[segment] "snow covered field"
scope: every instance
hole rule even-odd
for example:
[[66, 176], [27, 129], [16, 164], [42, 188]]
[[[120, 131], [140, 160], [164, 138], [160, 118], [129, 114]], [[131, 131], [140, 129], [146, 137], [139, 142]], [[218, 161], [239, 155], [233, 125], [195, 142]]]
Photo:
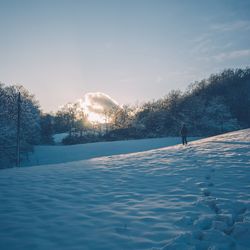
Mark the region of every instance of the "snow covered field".
[[50, 249], [135, 249], [212, 249], [250, 249], [250, 129], [192, 142], [187, 148], [180, 145], [138, 153], [105, 157], [82, 161], [39, 167], [5, 169], [0, 171], [0, 250], [15, 249], [21, 250]]
[[[36, 146], [34, 152], [34, 153], [29, 154], [29, 157], [28, 161], [22, 162], [22, 166], [29, 166], [51, 164], [63, 163], [68, 162], [89, 159], [102, 156], [106, 156], [131, 153], [144, 151], [168, 146], [172, 146], [180, 143], [181, 139], [178, 137], [168, 137], [166, 138], [142, 139], [138, 140], [118, 141], [93, 143], [72, 145], [41, 146]], [[59, 134], [54, 138], [57, 143], [61, 140], [59, 139], [66, 135], [64, 134]], [[187, 138], [192, 141], [198, 138]]]

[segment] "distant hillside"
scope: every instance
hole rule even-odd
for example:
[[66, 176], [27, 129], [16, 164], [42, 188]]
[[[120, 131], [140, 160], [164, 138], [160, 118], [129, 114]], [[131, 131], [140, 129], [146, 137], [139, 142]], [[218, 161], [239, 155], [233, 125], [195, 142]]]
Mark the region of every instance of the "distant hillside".
[[189, 135], [200, 135], [204, 136], [209, 135], [213, 135], [235, 130], [241, 128], [250, 128], [250, 68], [245, 69], [231, 69], [225, 70], [221, 73], [212, 75], [207, 79], [191, 84], [185, 92], [178, 91], [172, 91], [165, 97], [156, 101], [145, 103], [137, 114], [134, 121], [137, 126], [141, 128], [141, 133], [145, 135], [157, 136], [162, 135], [178, 135], [179, 129], [181, 123], [186, 123], [189, 129]]

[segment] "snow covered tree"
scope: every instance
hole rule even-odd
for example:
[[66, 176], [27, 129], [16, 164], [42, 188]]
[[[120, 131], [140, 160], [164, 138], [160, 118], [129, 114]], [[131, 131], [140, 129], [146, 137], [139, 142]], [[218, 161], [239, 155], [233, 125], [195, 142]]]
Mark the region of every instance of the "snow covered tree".
[[238, 123], [236, 119], [232, 117], [232, 115], [229, 109], [225, 104], [222, 98], [218, 97], [214, 97], [211, 101], [210, 100], [204, 111], [204, 116], [203, 114], [202, 120], [204, 128], [206, 128], [206, 134], [217, 134], [239, 129], [239, 127]]
[[7, 86], [1, 83], [0, 88], [0, 132], [0, 167], [7, 167], [13, 165], [16, 160], [16, 149], [17, 145], [16, 141], [17, 137], [17, 106], [18, 94], [20, 91], [21, 99], [21, 108], [20, 131], [20, 142], [21, 158], [23, 158], [28, 151], [32, 150], [32, 145], [40, 143], [40, 112], [38, 103], [32, 95], [22, 86], [17, 85]]
[[53, 144], [53, 137], [52, 139], [53, 131], [53, 116], [49, 114], [41, 114], [40, 122], [41, 130], [41, 143], [46, 144]]

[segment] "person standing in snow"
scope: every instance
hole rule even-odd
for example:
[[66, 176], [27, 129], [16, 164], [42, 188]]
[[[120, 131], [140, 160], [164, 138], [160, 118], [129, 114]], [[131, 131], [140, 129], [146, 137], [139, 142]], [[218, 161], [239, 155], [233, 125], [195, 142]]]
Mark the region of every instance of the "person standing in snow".
[[182, 143], [183, 145], [187, 145], [187, 132], [188, 134], [187, 128], [185, 124], [183, 124], [181, 129], [180, 132], [182, 139]]

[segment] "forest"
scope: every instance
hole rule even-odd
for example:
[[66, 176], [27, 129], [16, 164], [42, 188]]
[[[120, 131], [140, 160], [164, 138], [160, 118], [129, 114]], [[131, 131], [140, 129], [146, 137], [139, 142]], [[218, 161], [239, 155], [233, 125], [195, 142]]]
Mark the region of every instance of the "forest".
[[60, 133], [67, 133], [68, 135], [63, 141], [64, 144], [70, 144], [85, 143], [101, 141], [122, 140], [146, 138], [175, 136], [179, 136], [179, 131], [182, 124], [185, 123], [188, 129], [188, 136], [198, 136], [202, 137], [215, 135], [226, 132], [250, 127], [250, 68], [243, 69], [227, 69], [217, 74], [212, 74], [209, 78], [190, 84], [185, 91], [176, 90], [172, 90], [166, 95], [159, 99], [146, 102], [139, 105], [128, 105], [120, 106], [104, 112], [106, 118], [106, 123], [102, 124], [94, 123], [89, 123], [87, 115], [81, 107], [80, 102], [70, 103], [66, 104], [54, 113], [44, 113], [34, 95], [22, 86], [0, 84], [0, 166], [6, 167], [15, 165], [16, 160], [17, 134], [17, 119], [18, 107], [17, 102], [19, 92], [21, 96], [20, 142], [21, 160], [28, 156], [28, 152], [32, 152], [34, 145], [43, 144], [53, 144], [53, 134]]

